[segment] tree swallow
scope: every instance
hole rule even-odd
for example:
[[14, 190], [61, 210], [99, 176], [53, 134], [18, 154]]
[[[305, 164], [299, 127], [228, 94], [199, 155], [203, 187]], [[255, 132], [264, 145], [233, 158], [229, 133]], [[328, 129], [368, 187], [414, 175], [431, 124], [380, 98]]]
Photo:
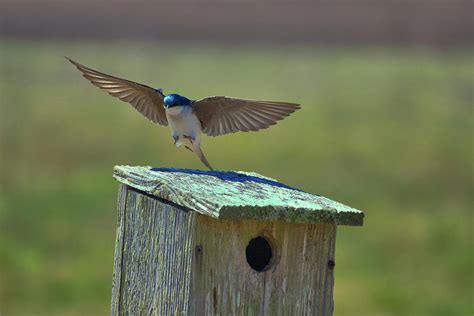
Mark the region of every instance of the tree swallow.
[[242, 99], [223, 96], [212, 96], [197, 100], [191, 100], [178, 94], [163, 94], [162, 89], [157, 89], [135, 82], [105, 74], [82, 65], [66, 57], [92, 84], [107, 92], [111, 95], [131, 104], [139, 112], [153, 122], [163, 126], [169, 125], [174, 143], [178, 147], [183, 145], [198, 156], [205, 166], [213, 170], [201, 149], [201, 134], [204, 133], [210, 136], [218, 136], [241, 131], [248, 132], [267, 128], [300, 108], [299, 104], [291, 103]]

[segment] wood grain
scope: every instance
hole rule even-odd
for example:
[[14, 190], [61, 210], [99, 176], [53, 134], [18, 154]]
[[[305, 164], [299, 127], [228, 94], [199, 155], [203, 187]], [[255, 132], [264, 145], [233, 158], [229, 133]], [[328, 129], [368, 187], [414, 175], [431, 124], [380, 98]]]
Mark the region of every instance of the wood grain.
[[275, 220], [282, 220], [293, 223], [327, 223], [341, 225], [362, 225], [364, 216], [363, 212], [322, 196], [308, 193], [288, 186], [270, 178], [251, 172], [204, 171], [188, 169], [156, 168], [137, 166], [115, 166], [114, 171], [114, 177], [120, 182], [141, 191], [191, 209], [197, 212], [214, 218], [239, 220], [244, 219]]
[[123, 214], [119, 216], [119, 222], [114, 273], [114, 282], [112, 302], [112, 315], [184, 315], [188, 314], [189, 288], [191, 277], [191, 262], [193, 253], [194, 219], [194, 214], [174, 205], [146, 196], [128, 188], [126, 194], [126, 199], [120, 199], [119, 210], [123, 210]]
[[[196, 242], [202, 249], [202, 253], [193, 263], [193, 280], [191, 288], [191, 315], [331, 315], [333, 310], [333, 271], [328, 268], [328, 260], [334, 260], [336, 226], [324, 224], [289, 224], [283, 221], [267, 221], [245, 220], [240, 221], [216, 220], [199, 214], [196, 221]], [[247, 262], [245, 250], [250, 240], [258, 236], [263, 236], [271, 243], [274, 256], [269, 269], [263, 272], [258, 272], [252, 269]]]
[[114, 262], [113, 278], [112, 285], [112, 296], [111, 315], [119, 315], [120, 293], [121, 281], [122, 263], [123, 245], [124, 223], [125, 212], [126, 208], [127, 192], [127, 186], [120, 183], [118, 191], [118, 200], [117, 205], [118, 212], [115, 249]]
[[[223, 220], [215, 219], [135, 190], [122, 184], [119, 190], [118, 220], [112, 296], [112, 315], [333, 315], [333, 271], [328, 265], [329, 260], [334, 260], [336, 224], [296, 224], [283, 221], [241, 220]], [[273, 255], [269, 268], [262, 272], [254, 271], [247, 262], [245, 250], [250, 240], [259, 236], [268, 240], [272, 248]]]

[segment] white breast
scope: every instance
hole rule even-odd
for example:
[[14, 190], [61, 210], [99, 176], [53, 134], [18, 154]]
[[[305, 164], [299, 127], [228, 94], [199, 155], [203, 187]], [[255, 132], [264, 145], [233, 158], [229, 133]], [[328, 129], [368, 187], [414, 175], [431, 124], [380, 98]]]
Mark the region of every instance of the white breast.
[[165, 108], [166, 116], [178, 117], [179, 116], [183, 113], [188, 112], [187, 109], [189, 107], [181, 106], [176, 106], [169, 108]]
[[190, 145], [188, 140], [182, 136], [189, 136], [195, 139], [195, 143], [200, 143], [200, 136], [202, 132], [201, 124], [199, 120], [193, 112], [191, 106], [178, 106], [174, 107], [165, 109], [166, 114], [173, 137], [178, 137], [179, 139], [177, 145], [183, 144]]

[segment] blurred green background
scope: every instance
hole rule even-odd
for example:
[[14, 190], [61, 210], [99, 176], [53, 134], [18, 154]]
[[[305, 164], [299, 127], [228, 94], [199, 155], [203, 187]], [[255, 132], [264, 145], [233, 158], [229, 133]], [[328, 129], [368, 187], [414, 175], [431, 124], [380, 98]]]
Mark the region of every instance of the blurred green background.
[[115, 233], [117, 183], [111, 178], [112, 166], [120, 164], [203, 168], [197, 158], [185, 150], [173, 148], [168, 130], [149, 123], [132, 108], [91, 86], [61, 55], [68, 55], [104, 71], [198, 98], [208, 95], [220, 94], [301, 102], [303, 108], [293, 116], [268, 130], [205, 139], [204, 148], [216, 168], [227, 170], [252, 170], [273, 177], [294, 186], [339, 200], [367, 212], [364, 228], [339, 227], [335, 296], [336, 315], [396, 314], [467, 315], [471, 313], [472, 277], [471, 201], [472, 187], [472, 51], [459, 51], [440, 55], [429, 51], [327, 49], [309, 46], [301, 46], [283, 49], [274, 47], [186, 45], [174, 43], [156, 45], [144, 43], [52, 42], [35, 43], [9, 40], [1, 42], [3, 55], [2, 74], [1, 142], [2, 148], [2, 189], [0, 245], [1, 257], [1, 306], [6, 315], [44, 314], [49, 315], [108, 314]]
[[203, 147], [211, 163], [218, 169], [254, 171], [307, 191], [320, 194], [365, 211], [366, 219], [363, 228], [339, 226], [337, 244], [335, 296], [335, 315], [473, 315], [473, 279], [472, 198], [473, 192], [473, 106], [474, 50], [468, 45], [440, 48], [427, 45], [400, 45], [373, 43], [369, 45], [321, 44], [314, 42], [284, 43], [229, 42], [122, 39], [101, 40], [82, 38], [23, 38], [19, 36], [5, 36], [0, 42], [1, 63], [0, 84], [0, 315], [109, 315], [115, 234], [117, 183], [111, 176], [113, 166], [122, 164], [167, 167], [202, 168], [198, 159], [189, 151], [173, 148], [169, 130], [153, 125], [132, 108], [92, 86], [64, 59], [64, 55], [102, 71], [196, 98], [212, 95], [223, 95], [300, 102], [303, 108], [276, 126], [257, 133], [242, 133], [204, 140]]

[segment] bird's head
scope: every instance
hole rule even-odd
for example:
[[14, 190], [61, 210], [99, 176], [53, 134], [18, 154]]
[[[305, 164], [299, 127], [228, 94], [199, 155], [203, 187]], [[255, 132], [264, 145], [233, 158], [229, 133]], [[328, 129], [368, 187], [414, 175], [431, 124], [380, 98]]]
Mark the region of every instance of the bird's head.
[[176, 95], [175, 94], [172, 94], [165, 96], [163, 100], [164, 104], [165, 107], [168, 108], [179, 105], [179, 101]]
[[177, 94], [170, 94], [166, 96], [165, 96], [163, 100], [165, 108], [170, 108], [176, 106], [185, 106], [190, 104], [190, 100], [184, 97]]

